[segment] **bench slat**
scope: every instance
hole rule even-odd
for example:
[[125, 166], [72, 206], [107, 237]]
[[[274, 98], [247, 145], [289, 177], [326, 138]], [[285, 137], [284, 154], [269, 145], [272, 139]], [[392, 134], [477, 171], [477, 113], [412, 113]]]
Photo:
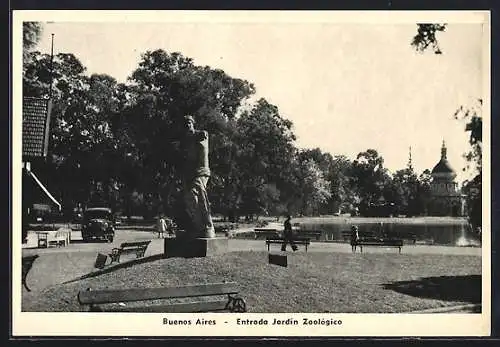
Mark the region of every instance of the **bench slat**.
[[152, 241], [146, 241], [142, 242], [130, 242], [122, 243], [120, 246], [120, 248], [132, 247], [143, 246], [150, 245], [148, 244]]
[[380, 243], [357, 243], [357, 245], [364, 246], [370, 246], [393, 247], [398, 247], [403, 246], [402, 244], [398, 244]]
[[364, 241], [362, 240], [357, 242], [358, 245], [377, 246], [381, 246], [396, 247], [403, 246], [403, 241], [401, 240], [397, 240], [377, 241]]
[[139, 301], [146, 300], [173, 298], [204, 296], [230, 294], [238, 294], [237, 284], [232, 282], [230, 283], [221, 283], [198, 285], [177, 287], [155, 288], [139, 288], [120, 290], [110, 290], [80, 291], [78, 295], [79, 304], [99, 304], [119, 302]]
[[[296, 237], [291, 239], [295, 242], [310, 242], [310, 238]], [[268, 238], [267, 237], [266, 242], [283, 242], [284, 240], [284, 238]]]
[[[310, 241], [306, 240], [293, 240], [294, 243], [299, 244], [310, 244]], [[286, 242], [283, 240], [266, 240], [266, 243], [273, 243], [280, 244]]]
[[152, 312], [158, 313], [162, 312], [167, 313], [188, 313], [221, 311], [224, 310], [228, 300], [225, 300], [198, 302], [155, 305], [148, 306], [142, 305], [139, 307], [114, 307], [107, 309], [107, 308], [102, 311], [111, 312], [135, 312], [139, 313]]
[[140, 250], [142, 250], [145, 248], [122, 248], [124, 249], [119, 249], [120, 253], [123, 254], [128, 253], [132, 253], [136, 252]]

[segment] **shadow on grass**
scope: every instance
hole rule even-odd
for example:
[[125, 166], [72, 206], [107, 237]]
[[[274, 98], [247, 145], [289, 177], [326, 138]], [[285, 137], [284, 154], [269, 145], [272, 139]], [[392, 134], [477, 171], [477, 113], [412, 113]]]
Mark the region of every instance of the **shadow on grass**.
[[90, 273], [83, 275], [71, 280], [63, 282], [63, 284], [71, 283], [79, 281], [84, 279], [91, 278], [116, 271], [120, 269], [132, 267], [132, 266], [158, 260], [163, 259], [163, 254], [158, 254], [150, 256], [139, 258], [124, 262], [111, 265], [109, 265], [105, 268], [100, 270], [96, 270]]
[[404, 294], [416, 297], [425, 298], [448, 301], [454, 301], [474, 303], [481, 303], [481, 275], [469, 275], [465, 276], [451, 276], [429, 277], [418, 279], [420, 280], [394, 282], [387, 284], [383, 284], [384, 289], [392, 290]]

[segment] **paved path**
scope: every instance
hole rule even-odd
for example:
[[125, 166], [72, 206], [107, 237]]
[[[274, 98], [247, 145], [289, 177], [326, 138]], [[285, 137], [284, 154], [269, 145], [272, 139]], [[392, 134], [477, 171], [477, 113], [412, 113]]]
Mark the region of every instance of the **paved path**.
[[[152, 240], [145, 254], [146, 257], [163, 253], [163, 244], [164, 240], [147, 231], [117, 230], [113, 243], [97, 242], [83, 243], [79, 232], [72, 232], [72, 243], [66, 247], [56, 247], [40, 249], [36, 248], [26, 248], [22, 250], [23, 255], [36, 254], [41, 255], [36, 261], [28, 276], [28, 284], [34, 292], [56, 284], [71, 280], [94, 271], [94, 263], [98, 252], [108, 254], [113, 247], [118, 247], [122, 242], [136, 240]], [[436, 246], [411, 245], [402, 247], [402, 256], [408, 254], [413, 255], [436, 254], [465, 255], [481, 256], [481, 248]], [[229, 246], [231, 251], [268, 251], [264, 240], [229, 239]], [[344, 243], [318, 242], [313, 241], [308, 248], [308, 252], [334, 252], [351, 253], [351, 246]], [[363, 253], [386, 253], [391, 252], [398, 256], [398, 248], [370, 247], [365, 247]], [[36, 246], [36, 239], [30, 234], [31, 240], [27, 246]], [[271, 245], [271, 251], [279, 251], [279, 245]], [[298, 252], [304, 252], [303, 245]]]
[[[146, 254], [157, 254], [163, 252], [163, 239], [159, 239], [156, 235], [151, 232], [145, 231], [121, 230], [117, 230], [115, 236], [113, 243], [98, 242], [82, 243], [80, 231], [72, 231], [72, 243], [67, 247], [41, 249], [35, 248], [36, 242], [36, 236], [28, 236], [32, 239], [28, 243], [28, 248], [23, 249], [23, 254], [67, 253], [76, 252], [101, 252], [105, 253], [118, 246], [123, 242], [129, 241], [152, 240], [150, 245]], [[460, 247], [431, 245], [405, 245], [402, 249], [402, 254], [439, 254], [462, 255], [472, 255], [481, 256], [482, 249], [477, 247]], [[229, 246], [231, 251], [267, 251], [267, 247], [264, 240], [242, 239], [235, 239], [233, 238], [229, 240]], [[351, 246], [345, 243], [327, 242], [316, 242], [313, 240], [308, 248], [308, 252], [351, 252]], [[375, 247], [363, 247], [363, 253], [375, 253], [398, 252], [397, 248]], [[279, 245], [271, 245], [271, 250], [279, 250]]]
[[482, 308], [482, 304], [464, 304], [462, 305], [448, 306], [444, 307], [415, 311], [407, 312], [410, 313], [428, 314], [431, 313], [481, 313]]

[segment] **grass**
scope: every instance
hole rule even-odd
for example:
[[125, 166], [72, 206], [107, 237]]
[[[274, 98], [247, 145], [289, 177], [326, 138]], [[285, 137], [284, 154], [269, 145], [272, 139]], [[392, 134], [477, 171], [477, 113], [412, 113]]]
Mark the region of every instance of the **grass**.
[[174, 258], [156, 260], [127, 267], [108, 269], [106, 273], [68, 283], [53, 285], [39, 292], [23, 293], [22, 311], [84, 311], [77, 301], [77, 292], [90, 287], [94, 289], [116, 289], [182, 285], [231, 281], [238, 282], [241, 296], [246, 300], [248, 312], [319, 312], [394, 313], [433, 308], [456, 304], [480, 302], [481, 270], [481, 257], [448, 255], [411, 255], [388, 253], [357, 254], [341, 253], [301, 253], [289, 254], [287, 268], [268, 264], [267, 252], [246, 251], [242, 252], [232, 252], [217, 256], [190, 259]]

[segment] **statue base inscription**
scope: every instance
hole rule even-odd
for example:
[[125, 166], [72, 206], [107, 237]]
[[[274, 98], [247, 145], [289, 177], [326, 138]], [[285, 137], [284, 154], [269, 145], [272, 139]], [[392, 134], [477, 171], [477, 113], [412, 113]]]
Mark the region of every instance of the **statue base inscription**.
[[228, 252], [228, 238], [222, 237], [218, 237], [216, 238], [197, 238], [193, 239], [177, 238], [168, 238], [164, 239], [164, 258], [179, 257], [189, 258], [198, 257], [204, 257]]

